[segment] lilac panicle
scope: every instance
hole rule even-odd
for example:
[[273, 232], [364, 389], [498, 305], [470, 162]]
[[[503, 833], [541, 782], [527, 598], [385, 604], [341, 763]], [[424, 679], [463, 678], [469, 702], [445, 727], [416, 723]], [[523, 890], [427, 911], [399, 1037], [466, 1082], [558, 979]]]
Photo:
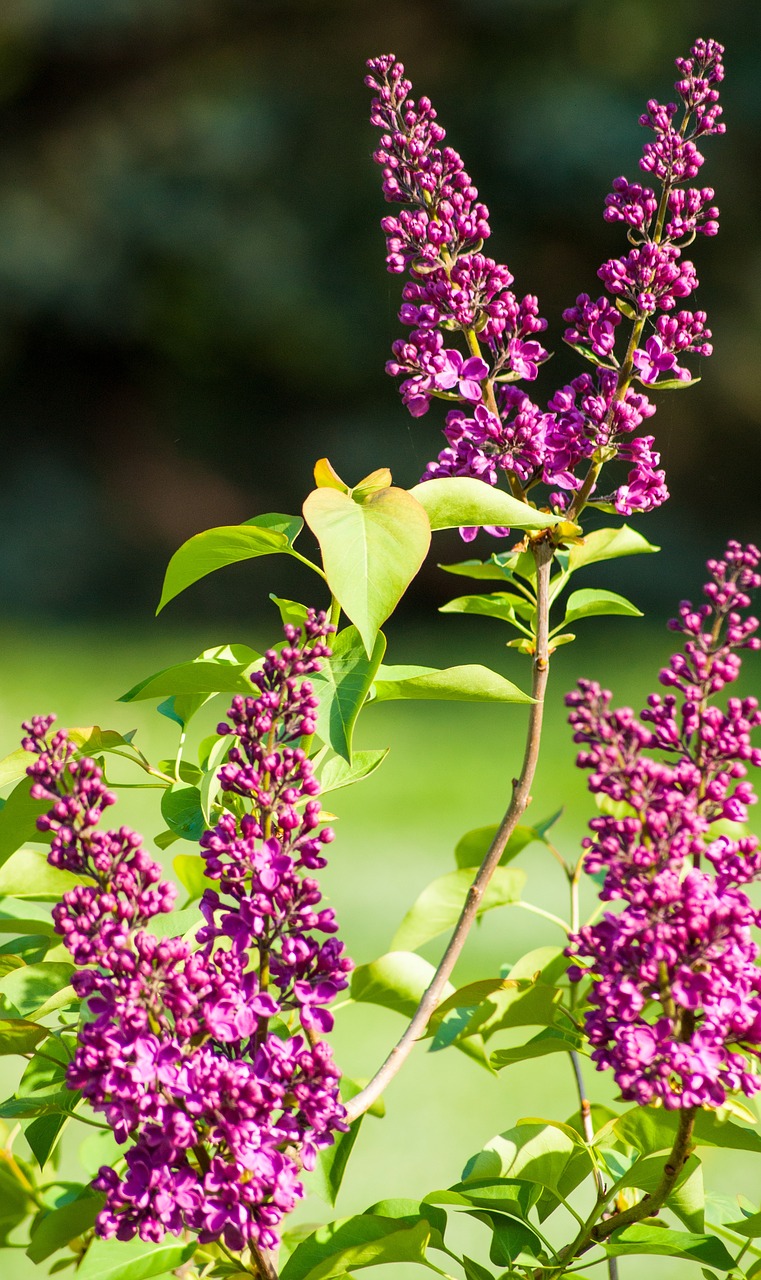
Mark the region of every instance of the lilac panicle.
[[[712, 188], [689, 186], [704, 162], [695, 140], [724, 132], [717, 87], [723, 79], [722, 46], [713, 40], [697, 40], [688, 58], [677, 58], [679, 106], [650, 101], [639, 122], [655, 136], [645, 144], [640, 166], [653, 188], [618, 177], [606, 201], [605, 219], [623, 224], [631, 245], [627, 253], [603, 264], [598, 273], [607, 294], [595, 299], [585, 292], [563, 314], [566, 340], [595, 366], [555, 392], [544, 411], [510, 383], [534, 380], [548, 354], [536, 336], [546, 328], [532, 294], [519, 300], [511, 290], [513, 275], [481, 252], [490, 231], [487, 212], [457, 152], [444, 145], [445, 133], [428, 98], [414, 100], [402, 66], [391, 54], [370, 60], [366, 83], [375, 93], [370, 120], [383, 131], [374, 158], [382, 168], [385, 200], [401, 206], [398, 214], [384, 218], [390, 272], [409, 272], [399, 318], [412, 332], [395, 343], [387, 371], [401, 380], [401, 397], [412, 416], [425, 415], [433, 397], [460, 404], [446, 416], [447, 445], [422, 477], [473, 476], [493, 485], [504, 475], [518, 497], [541, 481], [553, 487], [549, 503], [558, 511], [570, 510], [588, 475], [584, 501], [593, 493], [602, 464], [618, 459], [629, 466], [627, 479], [613, 492], [595, 499], [625, 516], [661, 505], [669, 495], [653, 437], [632, 435], [656, 407], [633, 382], [647, 388], [691, 380], [689, 357], [711, 355], [711, 334], [704, 311], [684, 309], [698, 282], [694, 265], [682, 253], [696, 235], [715, 236], [719, 227]], [[457, 334], [465, 350], [451, 346]]]
[[[100, 1235], [160, 1241], [165, 1233], [194, 1232], [202, 1244], [221, 1239], [230, 1250], [276, 1247], [280, 1222], [303, 1194], [299, 1170], [313, 1167], [318, 1149], [332, 1144], [334, 1131], [347, 1128], [338, 1092], [339, 1073], [319, 1035], [333, 1025], [326, 1006], [345, 985], [351, 965], [334, 935], [337, 927], [332, 910], [319, 908], [320, 889], [310, 872], [326, 864], [322, 852], [334, 833], [319, 826], [318, 784], [299, 740], [314, 733], [316, 702], [308, 677], [328, 654], [326, 615], [310, 613], [302, 632], [287, 625], [285, 647], [268, 652], [252, 678], [255, 696], [236, 697], [220, 732], [237, 737], [219, 776], [222, 788], [236, 803], [202, 839], [207, 874], [221, 892], [208, 889], [200, 902], [204, 924], [193, 943], [178, 937], [159, 939], [149, 931], [152, 918], [171, 910], [176, 892], [130, 829], [100, 831], [97, 824], [115, 799], [95, 761], [79, 757], [63, 731], [50, 735], [53, 716], [25, 722], [24, 746], [38, 757], [29, 768], [33, 798], [52, 801], [38, 826], [53, 833], [49, 861], [81, 878], [53, 910], [55, 927], [79, 968], [72, 980], [77, 995], [88, 1001], [90, 1019], [82, 1027], [66, 1079], [110, 1125], [118, 1141], [127, 1144], [124, 1175], [104, 1166], [93, 1185], [107, 1197], [95, 1227]], [[276, 1015], [284, 1026], [280, 1034], [269, 1028]], [[284, 1023], [302, 1028], [289, 1037]]]
[[761, 1089], [761, 970], [753, 930], [761, 924], [761, 915], [741, 887], [761, 878], [761, 849], [755, 836], [716, 833], [716, 822], [744, 823], [756, 798], [747, 779], [748, 765], [761, 766], [761, 750], [751, 744], [751, 732], [761, 725], [758, 700], [730, 696], [723, 710], [712, 700], [739, 677], [741, 650], [759, 650], [759, 619], [746, 615], [751, 591], [761, 586], [761, 554], [756, 547], [730, 542], [722, 559], [709, 562], [704, 605], [682, 604], [671, 628], [685, 636], [684, 647], [659, 675], [666, 694], [653, 694], [639, 717], [628, 709], [612, 710], [610, 694], [588, 680], [567, 697], [575, 741], [583, 745], [576, 763], [590, 771], [589, 790], [601, 799], [602, 814], [589, 823], [592, 835], [585, 839], [587, 872], [604, 874], [602, 900], [623, 902], [622, 910], [578, 931], [568, 952], [587, 964], [569, 969], [571, 980], [592, 976], [586, 1027], [598, 1069], [612, 1069], [624, 1099], [644, 1104], [657, 1099], [670, 1109], [722, 1105], [728, 1093], [739, 1090], [750, 1096]]

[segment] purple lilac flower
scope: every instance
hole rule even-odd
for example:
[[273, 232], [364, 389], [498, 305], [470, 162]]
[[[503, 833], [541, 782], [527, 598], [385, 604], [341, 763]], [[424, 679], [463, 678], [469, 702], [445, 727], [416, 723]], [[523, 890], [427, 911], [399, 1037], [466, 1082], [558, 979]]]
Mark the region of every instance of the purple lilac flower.
[[708, 562], [707, 602], [696, 608], [684, 601], [671, 627], [685, 637], [684, 647], [659, 675], [667, 694], [652, 694], [643, 713], [611, 709], [611, 695], [589, 680], [567, 697], [575, 741], [584, 745], [576, 763], [590, 771], [589, 790], [602, 799], [602, 814], [590, 821], [591, 836], [585, 839], [587, 872], [605, 874], [601, 899], [624, 903], [618, 914], [608, 911], [599, 923], [582, 928], [572, 939], [569, 953], [587, 964], [569, 969], [571, 981], [592, 976], [586, 1027], [598, 1069], [611, 1069], [625, 1099], [643, 1104], [658, 1098], [668, 1109], [723, 1105], [727, 1094], [739, 1090], [750, 1096], [761, 1089], [761, 970], [753, 929], [761, 925], [761, 915], [741, 887], [761, 877], [761, 849], [755, 836], [716, 834], [716, 821], [744, 822], [756, 798], [747, 779], [748, 765], [761, 766], [761, 750], [751, 744], [751, 732], [761, 724], [758, 700], [734, 696], [722, 710], [712, 700], [738, 678], [741, 651], [761, 649], [758, 618], [744, 615], [750, 604], [749, 592], [761, 586], [761, 551], [730, 541], [723, 559]]
[[[462, 437], [462, 449], [439, 460], [439, 469], [427, 469], [423, 479], [440, 474], [475, 475], [495, 485], [499, 469], [510, 471], [514, 450], [509, 442], [511, 403], [504, 403], [496, 390], [500, 383], [534, 379], [548, 354], [536, 336], [546, 328], [533, 294], [519, 299], [512, 290], [513, 277], [508, 269], [480, 252], [490, 233], [488, 214], [456, 151], [442, 145], [446, 136], [427, 97], [414, 101], [402, 64], [389, 54], [369, 61], [366, 82], [375, 92], [370, 120], [384, 131], [374, 158], [382, 168], [386, 201], [403, 206], [398, 215], [382, 219], [388, 249], [387, 266], [394, 273], [409, 271], [399, 318], [413, 332], [393, 344], [393, 359], [385, 366], [391, 375], [404, 377], [400, 389], [404, 405], [415, 418], [427, 412], [433, 396], [477, 406], [493, 419], [492, 435], [508, 437], [505, 447], [487, 450], [488, 462], [478, 465], [478, 432]], [[459, 335], [465, 350], [448, 345]], [[523, 460], [537, 450], [531, 445]]]
[[[655, 406], [631, 387], [634, 381], [648, 387], [693, 380], [684, 357], [711, 355], [711, 335], [704, 312], [682, 309], [698, 284], [694, 265], [682, 253], [697, 233], [712, 236], [719, 230], [713, 189], [689, 186], [704, 162], [695, 139], [724, 132], [717, 87], [723, 78], [722, 45], [699, 39], [688, 58], [677, 58], [679, 106], [650, 101], [639, 122], [655, 134], [645, 145], [640, 166], [654, 187], [617, 177], [605, 202], [605, 220], [624, 223], [631, 245], [626, 254], [602, 264], [598, 273], [607, 293], [597, 299], [584, 292], [564, 313], [565, 339], [597, 367], [553, 394], [544, 412], [519, 391], [520, 402], [505, 394], [504, 383], [535, 379], [548, 353], [535, 336], [546, 329], [533, 294], [517, 300], [510, 271], [484, 255], [481, 247], [490, 234], [487, 213], [457, 153], [444, 145], [445, 134], [427, 97], [415, 102], [402, 65], [390, 54], [370, 61], [366, 82], [375, 92], [371, 120], [384, 131], [374, 160], [382, 166], [385, 199], [402, 206], [399, 216], [384, 217], [389, 271], [409, 272], [399, 318], [412, 332], [396, 342], [386, 371], [399, 378], [403, 402], [415, 418], [426, 414], [434, 397], [466, 405], [446, 415], [447, 446], [426, 469], [422, 479], [448, 475], [475, 476], [494, 486], [506, 475], [513, 493], [523, 495], [540, 481], [575, 495], [589, 475], [585, 496], [603, 464], [617, 458], [629, 465], [628, 477], [613, 493], [596, 498], [625, 515], [659, 506], [669, 495], [652, 437], [628, 438]], [[554, 508], [573, 505], [556, 490], [549, 497]], [[467, 352], [450, 345], [459, 333]], [[634, 327], [621, 339], [624, 316]]]
[[[337, 927], [332, 910], [319, 908], [320, 889], [310, 873], [326, 864], [322, 852], [334, 834], [319, 825], [319, 785], [298, 740], [314, 733], [317, 703], [308, 676], [330, 652], [324, 641], [330, 628], [324, 614], [309, 613], [303, 631], [286, 625], [286, 646], [269, 652], [252, 678], [256, 696], [235, 698], [222, 732], [238, 739], [219, 775], [223, 790], [236, 803], [202, 839], [207, 873], [222, 891], [207, 890], [200, 904], [205, 923], [193, 944], [179, 937], [160, 939], [149, 933], [151, 918], [172, 908], [175, 891], [129, 829], [100, 831], [97, 823], [114, 800], [95, 761], [78, 758], [63, 731], [49, 738], [52, 716], [26, 722], [24, 746], [38, 755], [28, 771], [33, 780], [32, 797], [53, 802], [38, 826], [53, 833], [49, 861], [84, 878], [53, 910], [55, 927], [80, 969], [72, 979], [76, 994], [87, 1001], [91, 1018], [82, 1027], [67, 1079], [107, 1121], [126, 1149], [126, 1174], [102, 1167], [93, 1185], [107, 1196], [96, 1225], [99, 1235], [160, 1240], [165, 1233], [195, 1232], [202, 1243], [222, 1239], [229, 1249], [274, 1248], [280, 1222], [303, 1194], [299, 1169], [313, 1167], [317, 1151], [333, 1142], [333, 1131], [346, 1128], [338, 1090], [339, 1073], [317, 1033], [331, 1030], [332, 1017], [325, 1007], [345, 985], [351, 965], [334, 935]], [[274, 1015], [302, 1030], [285, 1039], [268, 1028]]]

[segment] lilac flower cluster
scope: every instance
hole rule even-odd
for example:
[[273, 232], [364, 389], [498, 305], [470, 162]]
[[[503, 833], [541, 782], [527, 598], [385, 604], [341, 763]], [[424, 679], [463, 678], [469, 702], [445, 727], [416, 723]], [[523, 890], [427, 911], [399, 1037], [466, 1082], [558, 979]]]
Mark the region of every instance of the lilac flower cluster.
[[623, 901], [622, 910], [578, 931], [567, 952], [587, 962], [588, 968], [573, 965], [568, 973], [573, 982], [592, 975], [586, 1026], [598, 1069], [611, 1069], [625, 1099], [643, 1104], [658, 1098], [668, 1109], [723, 1105], [728, 1092], [740, 1090], [750, 1096], [761, 1089], [761, 969], [752, 930], [761, 924], [761, 915], [740, 886], [761, 878], [761, 849], [755, 836], [716, 834], [716, 822], [744, 823], [755, 796], [747, 778], [748, 765], [761, 766], [761, 750], [751, 744], [751, 732], [761, 724], [757, 699], [730, 697], [723, 711], [711, 700], [738, 678], [741, 649], [761, 649], [758, 618], [743, 615], [750, 604], [749, 592], [761, 585], [761, 551], [730, 541], [723, 559], [708, 562], [707, 602], [696, 608], [685, 601], [671, 627], [685, 636], [684, 648], [659, 675], [667, 694], [651, 696], [639, 718], [630, 709], [612, 710], [610, 694], [588, 680], [567, 697], [575, 741], [584, 745], [576, 763], [591, 771], [588, 788], [602, 800], [602, 815], [590, 821], [592, 836], [585, 839], [587, 872], [604, 874], [603, 901]]
[[[252, 679], [258, 695], [234, 700], [230, 713], [238, 743], [221, 772], [221, 784], [234, 806], [203, 839], [208, 876], [219, 881], [224, 897], [209, 888], [201, 902], [205, 924], [193, 940], [153, 936], [149, 921], [172, 908], [175, 891], [129, 829], [100, 831], [97, 823], [114, 800], [95, 761], [79, 757], [63, 731], [49, 737], [52, 716], [26, 722], [24, 746], [38, 755], [30, 768], [33, 797], [53, 802], [38, 826], [53, 833], [49, 861], [81, 878], [53, 910], [55, 927], [79, 968], [72, 980], [76, 993], [88, 1002], [89, 1020], [83, 1024], [66, 1080], [103, 1116], [126, 1148], [123, 1174], [104, 1166], [93, 1185], [107, 1196], [96, 1225], [100, 1235], [158, 1240], [166, 1233], [194, 1232], [202, 1243], [220, 1239], [232, 1250], [274, 1248], [280, 1222], [303, 1194], [299, 1170], [313, 1167], [317, 1150], [332, 1143], [334, 1131], [347, 1128], [338, 1094], [339, 1073], [315, 1029], [328, 1030], [333, 1022], [324, 1006], [346, 983], [351, 964], [334, 938], [320, 944], [315, 935], [336, 933], [333, 912], [316, 909], [321, 895], [314, 879], [301, 873], [325, 865], [319, 850], [333, 838], [329, 828], [319, 830], [318, 782], [297, 740], [314, 732], [315, 700], [308, 676], [328, 653], [326, 615], [309, 614], [303, 631], [287, 626], [285, 647], [268, 653]], [[295, 1020], [306, 1035], [287, 1031]]]
[[[422, 477], [473, 476], [495, 485], [503, 472], [519, 496], [541, 481], [560, 489], [549, 496], [555, 510], [568, 510], [588, 473], [587, 501], [603, 464], [617, 458], [630, 465], [626, 483], [597, 500], [625, 515], [659, 506], [669, 496], [653, 437], [632, 435], [656, 407], [631, 382], [655, 386], [692, 379], [683, 358], [712, 354], [705, 312], [680, 309], [698, 284], [694, 266], [681, 255], [696, 234], [716, 235], [719, 220], [712, 189], [687, 186], [704, 163], [695, 139], [724, 131], [716, 86], [723, 80], [722, 45], [699, 39], [688, 57], [676, 59], [679, 78], [675, 86], [683, 110], [651, 100], [639, 122], [655, 134], [645, 146], [639, 166], [659, 184], [659, 192], [619, 177], [606, 201], [605, 219], [624, 223], [632, 246], [627, 254], [604, 263], [598, 273], [608, 294], [595, 299], [584, 293], [563, 314], [566, 340], [595, 366], [558, 391], [544, 411], [509, 383], [534, 380], [548, 353], [535, 336], [547, 328], [532, 294], [517, 300], [510, 271], [480, 252], [489, 233], [488, 214], [457, 152], [443, 145], [445, 133], [428, 98], [413, 100], [403, 66], [391, 54], [370, 60], [366, 83], [374, 92], [371, 121], [383, 131], [374, 159], [382, 168], [385, 200], [402, 205], [399, 215], [383, 218], [390, 272], [410, 271], [399, 318], [412, 332], [394, 343], [388, 373], [401, 379], [401, 397], [413, 417], [427, 413], [432, 397], [463, 404], [446, 415], [446, 446]], [[615, 353], [623, 317], [633, 324], [622, 356]], [[445, 345], [458, 332], [467, 351]]]

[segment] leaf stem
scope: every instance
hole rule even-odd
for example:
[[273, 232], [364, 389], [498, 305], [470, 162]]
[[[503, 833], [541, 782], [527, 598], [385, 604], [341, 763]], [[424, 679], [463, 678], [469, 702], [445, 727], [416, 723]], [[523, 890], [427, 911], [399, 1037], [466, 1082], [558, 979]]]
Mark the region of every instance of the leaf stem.
[[462, 951], [488, 884], [499, 863], [508, 841], [528, 805], [539, 754], [545, 694], [549, 670], [549, 586], [554, 549], [550, 536], [540, 535], [531, 545], [537, 568], [537, 613], [536, 650], [533, 656], [532, 697], [524, 756], [519, 777], [513, 780], [511, 800], [495, 837], [469, 889], [460, 917], [432, 980], [402, 1036], [368, 1085], [347, 1102], [347, 1121], [351, 1123], [374, 1103], [397, 1073], [419, 1039], [423, 1036], [431, 1016], [442, 998], [446, 984]]

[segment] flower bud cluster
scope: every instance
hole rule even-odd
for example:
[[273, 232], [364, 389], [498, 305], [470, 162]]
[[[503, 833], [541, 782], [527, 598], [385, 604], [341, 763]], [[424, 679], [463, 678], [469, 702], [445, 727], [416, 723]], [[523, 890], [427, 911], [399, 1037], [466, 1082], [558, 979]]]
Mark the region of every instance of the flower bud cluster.
[[[581, 295], [564, 313], [566, 340], [595, 366], [593, 370], [559, 389], [544, 411], [508, 383], [534, 380], [548, 354], [536, 336], [546, 328], [534, 296], [515, 297], [511, 272], [480, 252], [490, 231], [485, 210], [457, 152], [443, 145], [445, 134], [427, 97], [415, 102], [402, 65], [390, 54], [371, 60], [366, 82], [374, 91], [371, 120], [384, 131], [374, 160], [382, 166], [385, 199], [403, 206], [398, 216], [384, 218], [390, 271], [410, 273], [399, 318], [412, 332], [395, 343], [387, 371], [401, 380], [401, 398], [414, 418], [427, 413], [432, 397], [461, 403], [446, 418], [447, 447], [427, 466], [423, 479], [454, 475], [476, 477], [494, 485], [506, 473], [513, 493], [525, 492], [539, 481], [558, 488], [549, 498], [557, 510], [566, 510], [590, 473], [589, 494], [601, 465], [617, 458], [629, 466], [628, 477], [614, 492], [597, 499], [624, 515], [657, 507], [669, 495], [653, 437], [630, 435], [656, 407], [630, 384], [659, 387], [692, 381], [684, 357], [710, 355], [713, 347], [705, 313], [682, 307], [698, 285], [694, 264], [681, 255], [697, 234], [712, 236], [719, 230], [712, 188], [688, 186], [704, 162], [695, 139], [724, 132], [716, 86], [723, 80], [722, 45], [699, 39], [688, 58], [677, 58], [679, 107], [650, 100], [639, 122], [656, 136], [645, 145], [640, 166], [660, 190], [618, 177], [606, 202], [605, 219], [625, 225], [632, 248], [598, 269], [608, 296]], [[620, 343], [623, 317], [631, 322], [630, 335]], [[458, 333], [466, 351], [448, 345]]]
[[601, 815], [591, 821], [584, 869], [605, 876], [600, 898], [625, 904], [572, 937], [569, 953], [587, 965], [569, 969], [572, 982], [591, 975], [586, 1028], [598, 1069], [611, 1069], [625, 1099], [644, 1104], [658, 1098], [667, 1108], [722, 1105], [728, 1093], [739, 1090], [750, 1096], [761, 1089], [761, 970], [753, 930], [761, 924], [761, 915], [740, 886], [761, 878], [761, 850], [756, 837], [716, 832], [716, 822], [744, 823], [756, 798], [747, 779], [748, 766], [761, 766], [761, 750], [751, 744], [751, 734], [761, 723], [757, 699], [730, 697], [724, 710], [711, 701], [740, 674], [740, 651], [760, 649], [757, 618], [743, 614], [750, 604], [749, 592], [761, 586], [761, 551], [731, 541], [722, 560], [710, 561], [705, 603], [697, 608], [685, 601], [671, 627], [686, 637], [683, 649], [659, 675], [667, 694], [653, 694], [639, 717], [628, 709], [612, 710], [610, 693], [588, 680], [567, 697], [575, 741], [584, 745], [576, 763], [590, 772], [589, 790], [600, 799]]
[[323, 1006], [345, 985], [350, 963], [335, 938], [321, 944], [314, 936], [337, 930], [333, 912], [320, 909], [317, 881], [300, 873], [325, 865], [320, 851], [333, 834], [319, 828], [318, 784], [297, 739], [313, 733], [316, 701], [307, 675], [330, 653], [323, 640], [331, 629], [324, 616], [309, 614], [304, 639], [289, 625], [281, 652], [270, 651], [252, 679], [259, 696], [235, 699], [230, 712], [238, 742], [219, 778], [234, 805], [203, 839], [209, 877], [219, 881], [224, 897], [209, 888], [202, 900], [203, 925], [194, 939], [153, 935], [150, 920], [171, 909], [176, 891], [141, 847], [140, 837], [128, 830], [100, 831], [96, 825], [114, 800], [95, 761], [76, 758], [74, 746], [61, 731], [49, 738], [52, 716], [27, 722], [24, 746], [38, 756], [29, 769], [33, 798], [52, 801], [39, 827], [53, 832], [49, 861], [76, 873], [80, 881], [53, 910], [55, 926], [79, 967], [71, 982], [89, 1007], [66, 1078], [127, 1146], [123, 1174], [104, 1166], [92, 1184], [107, 1197], [96, 1224], [99, 1235], [160, 1240], [166, 1232], [193, 1232], [203, 1244], [221, 1239], [232, 1250], [275, 1248], [279, 1223], [303, 1194], [300, 1173], [346, 1124], [338, 1092], [339, 1073], [315, 1029], [329, 1030], [333, 1019]]

